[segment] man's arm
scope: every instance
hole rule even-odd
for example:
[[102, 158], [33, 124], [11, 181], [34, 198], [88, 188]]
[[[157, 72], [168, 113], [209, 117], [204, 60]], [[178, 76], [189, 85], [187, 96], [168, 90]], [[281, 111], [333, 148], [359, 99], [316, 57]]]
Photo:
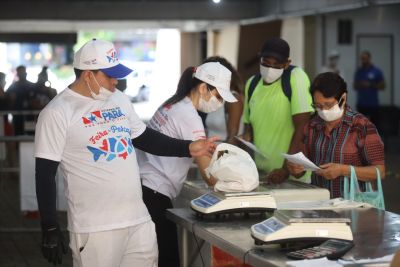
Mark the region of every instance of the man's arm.
[[293, 154], [298, 152], [301, 151], [302, 147], [302, 142], [304, 135], [304, 128], [307, 123], [310, 119], [311, 115], [308, 111], [307, 113], [302, 113], [293, 115], [292, 118], [294, 124], [295, 130], [293, 135], [292, 138], [288, 152], [289, 154]]
[[227, 103], [225, 107], [226, 107], [227, 115], [227, 142], [232, 144], [236, 143], [235, 137], [238, 133], [240, 126], [243, 109], [243, 96], [241, 95], [235, 94], [236, 98], [237, 97], [238, 101], [233, 103]]
[[218, 138], [213, 138], [198, 140], [197, 141], [183, 140], [173, 138], [158, 132], [146, 126], [146, 130], [139, 136], [133, 139], [132, 138], [133, 146], [148, 153], [160, 156], [183, 157], [190, 157], [207, 156], [211, 156], [214, 151], [216, 146], [214, 142], [218, 140]]
[[363, 89], [376, 88], [379, 90], [384, 90], [385, 88], [385, 83], [383, 80], [378, 82], [362, 81], [358, 81], [354, 83], [354, 88], [357, 90]]
[[244, 123], [244, 132], [242, 136], [243, 139], [247, 141], [252, 142], [253, 140], [253, 132], [252, 125], [248, 123]]
[[[303, 113], [293, 115], [292, 118], [295, 129], [291, 141], [288, 151], [288, 154], [293, 154], [301, 151], [302, 145], [302, 141], [304, 134], [303, 130], [310, 118], [311, 114], [309, 112]], [[274, 170], [268, 175], [267, 180], [272, 183], [281, 183], [287, 179], [289, 175], [289, 171], [286, 166], [286, 161], [284, 161], [282, 168]]]
[[36, 166], [35, 172], [36, 188], [36, 192], [41, 219], [42, 237], [42, 251], [43, 255], [47, 260], [55, 265], [58, 263], [62, 264], [62, 254], [66, 254], [67, 248], [62, 234], [58, 226], [56, 208], [56, 188], [55, 177], [59, 163], [59, 162], [41, 158], [36, 158], [35, 164]]
[[36, 188], [36, 192], [41, 219], [41, 223], [43, 227], [48, 228], [53, 228], [57, 226], [56, 201], [56, 188], [55, 177], [59, 163], [59, 162], [41, 158], [36, 158], [35, 163], [36, 167], [35, 172]]
[[386, 85], [385, 86], [385, 82], [383, 80], [381, 81], [377, 83], [376, 82], [376, 87], [380, 90], [384, 90]]

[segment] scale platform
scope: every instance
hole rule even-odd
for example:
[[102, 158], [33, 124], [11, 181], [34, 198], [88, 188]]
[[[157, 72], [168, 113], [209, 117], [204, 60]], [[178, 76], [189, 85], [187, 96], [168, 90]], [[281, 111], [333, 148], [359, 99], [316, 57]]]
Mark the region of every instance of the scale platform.
[[303, 201], [329, 200], [330, 195], [328, 190], [311, 185], [295, 181], [287, 181], [279, 185], [273, 185], [261, 184], [256, 190], [249, 192], [230, 193], [226, 192], [211, 192], [203, 195], [191, 201], [191, 208], [197, 213], [201, 215], [206, 215], [223, 214], [241, 212], [263, 212], [276, 209], [280, 203], [290, 202], [302, 200]]
[[313, 241], [330, 239], [353, 240], [353, 236], [350, 226], [351, 219], [342, 217], [337, 213], [331, 210], [308, 210], [304, 211], [300, 210], [276, 210], [273, 217], [251, 226], [251, 235], [254, 239], [257, 245], [272, 243], [288, 243], [300, 241]]

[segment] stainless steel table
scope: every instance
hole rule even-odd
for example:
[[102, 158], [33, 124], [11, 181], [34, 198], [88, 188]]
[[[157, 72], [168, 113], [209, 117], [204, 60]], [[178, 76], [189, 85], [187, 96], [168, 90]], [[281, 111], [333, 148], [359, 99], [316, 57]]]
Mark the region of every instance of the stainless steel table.
[[[167, 217], [185, 230], [193, 233], [198, 238], [218, 247], [249, 264], [253, 266], [285, 266], [285, 262], [289, 260], [280, 249], [280, 245], [270, 245], [256, 246], [250, 235], [250, 226], [265, 219], [263, 218], [243, 218], [243, 216], [231, 216], [212, 220], [208, 219], [200, 219], [196, 217], [194, 212], [188, 208], [168, 209]], [[372, 258], [381, 257], [393, 253], [400, 248], [400, 215], [371, 208], [360, 208], [352, 210], [338, 210], [338, 212], [344, 216], [352, 219], [351, 227], [353, 232], [354, 237], [355, 247], [345, 255], [345, 258], [352, 257], [357, 258]]]

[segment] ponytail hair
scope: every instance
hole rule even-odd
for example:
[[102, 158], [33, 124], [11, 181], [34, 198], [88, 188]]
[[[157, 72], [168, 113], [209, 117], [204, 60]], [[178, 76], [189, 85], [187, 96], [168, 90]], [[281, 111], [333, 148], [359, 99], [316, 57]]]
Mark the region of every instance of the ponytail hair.
[[193, 76], [195, 68], [196, 67], [189, 67], [185, 69], [180, 78], [175, 94], [165, 101], [162, 106], [166, 107], [164, 106], [172, 105], [180, 101], [190, 94], [190, 92], [199, 84], [204, 82], [194, 77]]

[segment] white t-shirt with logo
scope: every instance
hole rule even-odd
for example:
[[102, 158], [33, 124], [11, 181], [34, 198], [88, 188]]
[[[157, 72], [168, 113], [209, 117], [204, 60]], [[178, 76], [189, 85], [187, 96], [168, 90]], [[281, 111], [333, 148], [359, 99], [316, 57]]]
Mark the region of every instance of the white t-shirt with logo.
[[[140, 175], [143, 185], [171, 198], [175, 198], [180, 192], [187, 175], [189, 169], [193, 161], [193, 158], [167, 157], [157, 156], [138, 150], [137, 149], [138, 160], [140, 168]], [[151, 128], [173, 138], [189, 140], [196, 140], [206, 138], [203, 124], [201, 119], [191, 101], [187, 96], [184, 99], [172, 105], [164, 107], [160, 107], [152, 117], [148, 125]]]
[[81, 95], [67, 88], [47, 105], [40, 114], [36, 128], [35, 145], [35, 157], [61, 162], [59, 170], [64, 177], [66, 198], [68, 202], [68, 231], [75, 233], [88, 233], [122, 228], [139, 224], [151, 219], [143, 202], [138, 166], [134, 148], [131, 141], [143, 133], [146, 127], [136, 114], [128, 98], [118, 90], [106, 101], [95, 100]]

